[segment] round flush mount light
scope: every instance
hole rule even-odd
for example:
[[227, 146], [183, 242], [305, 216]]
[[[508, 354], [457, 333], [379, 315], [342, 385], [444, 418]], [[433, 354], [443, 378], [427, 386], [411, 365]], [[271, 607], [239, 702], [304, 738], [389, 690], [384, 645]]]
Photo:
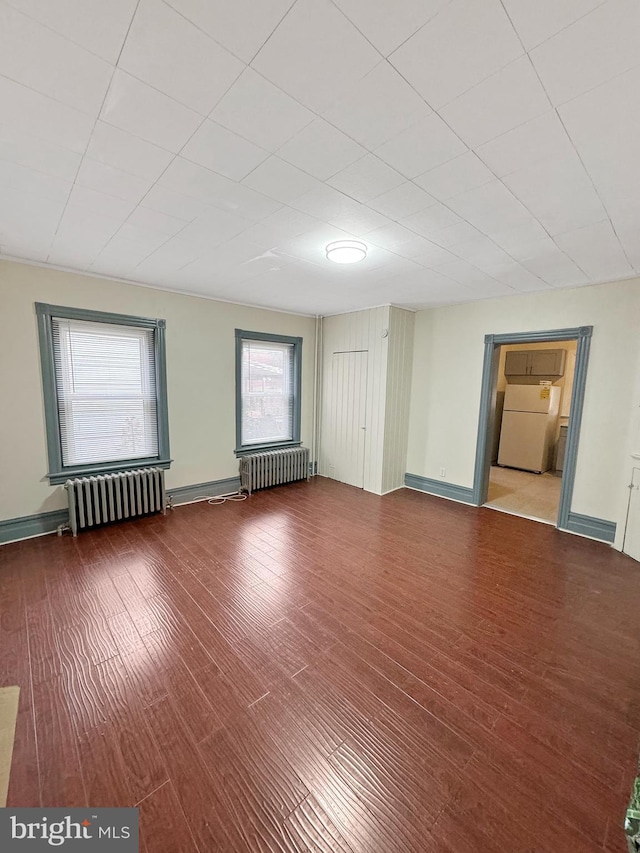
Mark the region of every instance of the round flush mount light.
[[326, 257], [333, 262], [341, 264], [348, 264], [357, 262], [362, 260], [366, 257], [367, 251], [367, 247], [363, 242], [348, 240], [342, 240], [330, 243], [326, 247]]

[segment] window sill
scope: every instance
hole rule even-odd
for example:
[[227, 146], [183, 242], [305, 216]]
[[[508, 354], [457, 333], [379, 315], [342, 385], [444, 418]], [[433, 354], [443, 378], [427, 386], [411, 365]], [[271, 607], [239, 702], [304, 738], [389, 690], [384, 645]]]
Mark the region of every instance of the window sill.
[[234, 451], [236, 457], [241, 457], [257, 453], [283, 449], [300, 447], [302, 443], [301, 441], [290, 441], [286, 442], [282, 442], [262, 445], [254, 445], [245, 447], [237, 448]]
[[113, 473], [128, 471], [142, 468], [157, 467], [168, 470], [173, 460], [169, 459], [147, 459], [130, 460], [126, 460], [119, 462], [88, 466], [80, 466], [66, 469], [60, 472], [49, 473], [47, 476], [51, 485], [57, 485], [64, 484], [68, 479], [98, 476]]

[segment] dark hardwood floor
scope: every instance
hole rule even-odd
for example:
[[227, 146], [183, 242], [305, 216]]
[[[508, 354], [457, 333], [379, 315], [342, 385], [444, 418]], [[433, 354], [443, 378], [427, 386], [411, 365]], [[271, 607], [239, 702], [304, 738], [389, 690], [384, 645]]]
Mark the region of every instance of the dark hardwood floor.
[[143, 850], [152, 853], [263, 851], [493, 853], [624, 851], [621, 825], [636, 766], [640, 723], [640, 565], [604, 545], [488, 509], [475, 509], [406, 490], [380, 498], [336, 483], [320, 479], [255, 494], [244, 503], [187, 506], [172, 513], [82, 534], [77, 538], [48, 536], [0, 548], [0, 672], [3, 683], [22, 687], [9, 806], [139, 805]]

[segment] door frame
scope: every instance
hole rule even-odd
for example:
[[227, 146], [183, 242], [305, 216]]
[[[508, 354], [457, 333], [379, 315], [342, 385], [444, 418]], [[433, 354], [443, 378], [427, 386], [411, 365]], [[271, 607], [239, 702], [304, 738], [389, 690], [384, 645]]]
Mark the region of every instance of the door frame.
[[568, 529], [575, 477], [578, 445], [583, 411], [586, 379], [593, 325], [560, 329], [485, 335], [485, 345], [472, 499], [472, 503], [478, 506], [485, 505], [488, 495], [491, 455], [491, 445], [488, 437], [492, 434], [495, 418], [500, 347], [509, 344], [522, 344], [576, 340], [577, 344], [575, 370], [572, 389], [572, 396], [557, 522], [557, 528]]

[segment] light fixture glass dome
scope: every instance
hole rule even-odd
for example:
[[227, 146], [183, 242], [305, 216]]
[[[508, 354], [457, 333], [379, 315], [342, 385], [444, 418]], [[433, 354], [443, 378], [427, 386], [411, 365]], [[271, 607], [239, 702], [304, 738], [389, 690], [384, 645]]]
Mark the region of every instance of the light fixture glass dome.
[[367, 246], [362, 242], [350, 240], [343, 240], [330, 243], [326, 247], [326, 255], [328, 259], [336, 263], [343, 264], [355, 263], [364, 259], [367, 253]]

